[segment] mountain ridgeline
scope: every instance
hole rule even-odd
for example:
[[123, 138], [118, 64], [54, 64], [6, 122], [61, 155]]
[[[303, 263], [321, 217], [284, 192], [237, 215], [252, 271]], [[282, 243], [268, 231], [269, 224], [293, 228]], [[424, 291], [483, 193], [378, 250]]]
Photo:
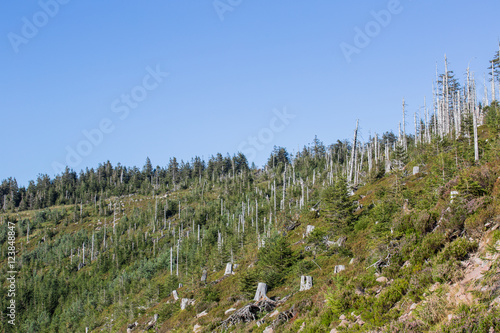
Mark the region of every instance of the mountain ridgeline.
[[[317, 138], [293, 156], [283, 147], [274, 147], [266, 165], [261, 168], [249, 164], [244, 154], [210, 156], [207, 162], [196, 156], [189, 163], [171, 158], [167, 167], [154, 166], [148, 158], [142, 169], [107, 163], [78, 172], [68, 169], [53, 179], [43, 174], [23, 188], [11, 177], [0, 185], [0, 240], [2, 255], [2, 276], [8, 276], [7, 254], [16, 246], [15, 325], [8, 324], [8, 280], [0, 291], [1, 314], [0, 329], [6, 332], [199, 332], [227, 331], [242, 332], [363, 332], [495, 332], [500, 331], [500, 152], [499, 57], [497, 51], [490, 64], [491, 94], [487, 88], [483, 100], [478, 102], [474, 75], [468, 70], [462, 85], [445, 63], [445, 72], [436, 78], [433, 104], [418, 115], [409, 116], [403, 99], [402, 119], [397, 133], [374, 134], [367, 142], [360, 142], [356, 123], [353, 139], [326, 145]], [[408, 116], [414, 123], [411, 135], [407, 131]]]

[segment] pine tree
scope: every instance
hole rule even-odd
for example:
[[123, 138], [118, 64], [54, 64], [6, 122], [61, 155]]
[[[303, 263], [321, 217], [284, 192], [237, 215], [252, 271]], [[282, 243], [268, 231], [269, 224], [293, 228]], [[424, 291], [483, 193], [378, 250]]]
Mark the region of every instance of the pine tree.
[[394, 168], [396, 168], [400, 170], [403, 169], [407, 162], [408, 158], [407, 152], [406, 151], [404, 147], [401, 143], [398, 143], [395, 147], [394, 153], [393, 164]]
[[287, 274], [289, 269], [293, 264], [295, 260], [290, 245], [285, 237], [281, 236], [276, 236], [273, 238], [267, 239], [264, 247], [261, 248], [258, 253], [258, 268], [260, 269], [261, 277], [268, 285], [271, 288], [275, 287], [281, 284]]
[[354, 207], [353, 202], [349, 196], [347, 181], [343, 178], [339, 178], [332, 187], [331, 185], [325, 189], [322, 194], [322, 210], [325, 214], [327, 219], [332, 223], [334, 227], [344, 229], [350, 227], [354, 219], [353, 211]]

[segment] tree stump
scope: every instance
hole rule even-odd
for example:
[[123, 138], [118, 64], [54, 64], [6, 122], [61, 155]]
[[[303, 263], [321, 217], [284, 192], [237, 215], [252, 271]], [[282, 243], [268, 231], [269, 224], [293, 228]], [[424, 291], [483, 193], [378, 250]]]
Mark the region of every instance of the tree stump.
[[181, 310], [185, 310], [189, 305], [194, 305], [195, 301], [194, 299], [182, 298], [181, 301]]
[[227, 263], [224, 275], [229, 275], [233, 274], [233, 264], [231, 263]]
[[304, 235], [304, 238], [309, 236], [311, 232], [315, 229], [315, 226], [311, 225], [307, 225], [306, 227], [306, 231]]
[[267, 284], [265, 283], [258, 283], [258, 285], [256, 293], [254, 299], [254, 301], [259, 301], [262, 299], [268, 299], [267, 294], [266, 296], [267, 290]]
[[385, 163], [385, 172], [386, 174], [391, 172], [392, 166], [392, 164], [390, 160], [386, 160]]
[[343, 247], [345, 243], [345, 242], [347, 239], [347, 237], [343, 236], [341, 238], [340, 236], [336, 243], [337, 246], [339, 247]]
[[207, 278], [207, 270], [204, 269], [202, 273], [201, 282], [206, 282]]
[[344, 270], [345, 270], [345, 266], [343, 265], [336, 265], [334, 269], [334, 274], [336, 274]]
[[311, 289], [313, 285], [313, 280], [311, 276], [301, 276], [300, 291], [303, 291]]
[[175, 300], [178, 300], [179, 299], [178, 294], [176, 290], [174, 290], [173, 289], [172, 294]]

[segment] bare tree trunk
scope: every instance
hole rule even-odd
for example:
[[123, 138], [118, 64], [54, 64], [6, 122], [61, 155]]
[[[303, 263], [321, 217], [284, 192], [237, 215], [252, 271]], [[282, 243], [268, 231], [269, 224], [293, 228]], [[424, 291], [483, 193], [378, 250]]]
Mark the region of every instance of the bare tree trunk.
[[406, 133], [405, 128], [406, 130], [405, 124], [406, 126], [406, 122], [405, 118], [406, 114], [405, 107], [406, 105], [405, 100], [403, 97], [402, 106], [403, 119], [402, 130], [402, 142], [403, 146], [407, 151]]
[[356, 127], [354, 132], [354, 136], [352, 149], [351, 158], [351, 163], [350, 167], [348, 183], [352, 182], [353, 171], [354, 169], [356, 157], [357, 137], [358, 128], [359, 122], [359, 118], [356, 123]]
[[474, 138], [474, 148], [475, 158], [475, 162], [478, 163], [479, 159], [478, 142], [477, 123], [477, 111], [476, 113], [477, 108], [476, 106], [473, 112], [473, 120]]
[[[177, 251], [176, 268], [176, 276], [179, 276], [179, 252], [180, 238], [179, 237], [177, 247]], [[180, 235], [178, 236], [180, 237]]]
[[487, 106], [488, 105], [489, 105], [488, 95], [488, 91], [486, 83], [486, 77], [484, 73], [484, 80], [483, 84], [484, 86], [484, 90], [483, 105]]
[[417, 128], [417, 115], [415, 111], [414, 116], [415, 133], [415, 147], [419, 146], [418, 145], [418, 140], [419, 142], [418, 137], [419, 139]]
[[491, 73], [492, 77], [491, 82], [491, 97], [492, 103], [495, 99], [496, 101], [495, 81], [494, 63], [492, 60], [491, 67]]
[[443, 97], [444, 105], [444, 110], [443, 108], [444, 116], [444, 124], [445, 122], [444, 134], [448, 134], [450, 129], [449, 126], [450, 126], [449, 105], [449, 92], [448, 71], [448, 66], [447, 57], [445, 53], [445, 72], [443, 82], [444, 80], [444, 99]]

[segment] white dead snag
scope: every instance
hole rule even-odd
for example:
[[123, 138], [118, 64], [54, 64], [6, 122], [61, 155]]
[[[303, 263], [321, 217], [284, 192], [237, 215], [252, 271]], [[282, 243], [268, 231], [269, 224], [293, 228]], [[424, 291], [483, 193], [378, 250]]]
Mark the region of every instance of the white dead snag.
[[402, 141], [403, 147], [404, 147], [406, 151], [407, 149], [406, 135], [405, 128], [405, 118], [406, 114], [405, 107], [406, 105], [405, 100], [403, 97], [402, 106], [403, 121], [402, 134]]
[[487, 74], [484, 74], [484, 80], [483, 84], [484, 86], [484, 90], [483, 105], [487, 106], [488, 104], [489, 106], [488, 93], [486, 82], [486, 77], [485, 75]]
[[173, 268], [173, 262], [172, 264], [173, 258], [173, 250], [171, 246], [170, 253], [170, 273], [172, 276]]
[[287, 166], [285, 162], [285, 167], [283, 175], [283, 203], [282, 210], [284, 210], [286, 209], [285, 205], [286, 191], [286, 176]]
[[356, 127], [354, 133], [353, 144], [352, 148], [351, 161], [350, 166], [349, 177], [348, 181], [350, 182], [352, 181], [353, 173], [355, 165], [356, 156], [357, 138], [358, 127], [359, 123], [359, 118], [356, 122]]
[[443, 109], [444, 117], [444, 125], [445, 127], [444, 134], [448, 134], [450, 130], [450, 126], [449, 103], [449, 91], [448, 70], [448, 66], [447, 57], [445, 53], [445, 72], [443, 82], [444, 80], [444, 96], [443, 101], [444, 111]]
[[386, 140], [385, 149], [385, 174], [390, 173], [391, 169], [391, 162], [389, 154], [389, 142], [390, 141]]
[[178, 300], [179, 299], [178, 294], [176, 290], [173, 290], [172, 293], [174, 300]]
[[274, 195], [274, 211], [276, 215], [276, 181], [275, 178], [273, 183]]
[[313, 285], [313, 280], [311, 276], [301, 276], [300, 292], [301, 291], [303, 291], [311, 289]]
[[258, 285], [256, 293], [254, 299], [254, 301], [258, 302], [259, 301], [263, 299], [265, 300], [268, 299], [267, 294], [266, 296], [267, 290], [267, 285], [268, 284], [259, 282]]
[[401, 127], [401, 123], [398, 123], [398, 143], [402, 143], [402, 136]]
[[[258, 238], [259, 235], [259, 231], [258, 216], [258, 209], [257, 198], [256, 201], [256, 219], [255, 223], [256, 229], [256, 234]], [[259, 241], [258, 244], [259, 246]]]
[[180, 242], [178, 241], [177, 247], [177, 251], [176, 254], [177, 252], [176, 265], [176, 276], [179, 276], [179, 246]]
[[492, 75], [491, 82], [491, 98], [492, 102], [496, 100], [495, 80], [494, 64], [493, 60], [491, 63], [491, 77]]
[[[498, 56], [497, 60], [498, 58], [498, 62], [500, 65], [500, 42], [499, 40], [498, 47]], [[498, 80], [498, 89], [500, 92], [500, 80]]]
[[473, 111], [473, 121], [474, 139], [474, 146], [475, 160], [476, 164], [479, 160], [478, 142], [477, 123], [477, 106], [476, 106]]
[[371, 137], [368, 144], [368, 172], [371, 173], [372, 169], [372, 150]]
[[103, 238], [103, 248], [106, 249], [106, 218], [105, 221], [103, 233], [104, 233]]
[[414, 115], [414, 119], [415, 133], [415, 145], [417, 148], [419, 139], [417, 128], [417, 115], [415, 111]]

